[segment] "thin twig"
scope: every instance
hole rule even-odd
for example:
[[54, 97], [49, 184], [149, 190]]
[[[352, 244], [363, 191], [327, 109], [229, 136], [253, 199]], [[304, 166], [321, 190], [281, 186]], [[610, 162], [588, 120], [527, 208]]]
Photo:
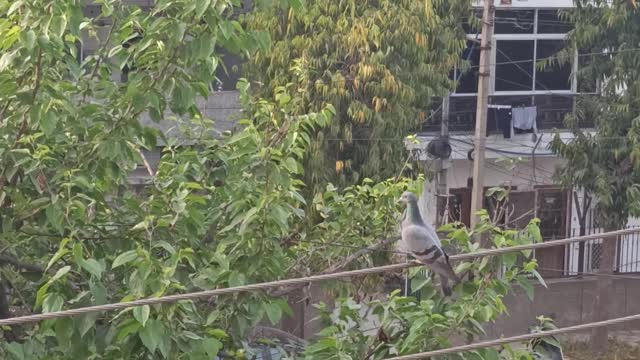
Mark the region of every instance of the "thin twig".
[[0, 265], [3, 264], [9, 264], [14, 266], [28, 271], [38, 272], [42, 273], [45, 269], [38, 265], [21, 262], [21, 261], [11, 256], [7, 255], [0, 255]]
[[[363, 248], [347, 257], [340, 262], [333, 265], [324, 271], [319, 274], [321, 275], [332, 274], [342, 269], [350, 264], [358, 258], [366, 254], [376, 250], [385, 246], [398, 240], [398, 237], [389, 237], [391, 238], [380, 239], [377, 243], [365, 248]], [[299, 284], [294, 286], [278, 290], [270, 294], [271, 296], [275, 297], [279, 297], [287, 294], [297, 289], [307, 286], [307, 284]]]
[[[40, 88], [41, 81], [42, 75], [42, 58], [43, 56], [41, 47], [38, 51], [35, 72], [35, 82], [34, 87], [32, 91], [32, 102], [30, 108], [33, 108], [33, 104], [35, 104], [37, 95]], [[26, 131], [28, 127], [28, 117], [29, 110], [25, 114], [22, 122], [20, 128], [17, 133], [15, 142], [12, 147], [15, 148], [19, 141]]]
[[152, 168], [142, 151], [138, 148], [136, 148], [137, 153], [140, 155], [145, 166], [149, 175], [152, 177], [156, 176], [155, 175], [154, 172]]
[[[100, 65], [101, 65], [102, 61], [106, 54], [106, 49], [111, 39], [115, 26], [116, 21], [112, 21], [108, 34], [105, 40], [100, 49], [96, 63], [93, 68], [88, 80], [91, 82], [96, 75]], [[85, 91], [82, 99], [81, 104], [85, 103], [87, 95], [87, 91]]]

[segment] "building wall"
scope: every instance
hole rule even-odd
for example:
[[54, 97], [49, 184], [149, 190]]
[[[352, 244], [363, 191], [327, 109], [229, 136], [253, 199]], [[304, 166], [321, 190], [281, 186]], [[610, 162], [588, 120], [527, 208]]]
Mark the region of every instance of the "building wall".
[[[502, 336], [513, 336], [530, 332], [528, 327], [536, 325], [536, 317], [542, 315], [553, 318], [557, 327], [564, 327], [596, 321], [594, 314], [594, 300], [596, 292], [596, 277], [581, 279], [561, 279], [547, 282], [548, 288], [546, 289], [540, 285], [535, 285], [534, 298], [532, 302], [520, 289], [503, 300], [509, 313], [500, 317], [496, 322], [487, 328], [487, 338], [491, 339]], [[613, 293], [609, 307], [611, 318], [633, 315], [640, 313], [640, 288], [638, 284], [640, 277], [614, 278]], [[609, 329], [623, 331], [640, 329], [640, 321], [634, 321], [615, 326]]]
[[[498, 159], [487, 159], [484, 174], [484, 186], [488, 187], [499, 186], [508, 186], [517, 187], [517, 191], [533, 190], [535, 185], [549, 185], [553, 184], [552, 174], [555, 169], [562, 164], [562, 160], [558, 158], [543, 157], [535, 159], [535, 168], [532, 159], [522, 159], [522, 161], [513, 159], [518, 162], [512, 165]], [[447, 185], [449, 189], [462, 188], [467, 187], [467, 179], [473, 175], [473, 161], [466, 160], [453, 160], [449, 173]]]

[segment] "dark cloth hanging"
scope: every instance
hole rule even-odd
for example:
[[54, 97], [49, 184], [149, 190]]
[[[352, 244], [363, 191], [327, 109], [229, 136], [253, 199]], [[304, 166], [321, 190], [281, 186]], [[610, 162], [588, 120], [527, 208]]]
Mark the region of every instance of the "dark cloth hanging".
[[498, 130], [497, 113], [497, 109], [493, 108], [489, 108], [488, 110], [487, 119], [486, 136], [489, 136], [489, 134], [494, 133]]
[[512, 118], [511, 109], [496, 109], [497, 115], [498, 121], [497, 119], [499, 129], [501, 129], [503, 134], [504, 138], [511, 138], [511, 122]]
[[500, 131], [503, 134], [504, 138], [511, 138], [511, 122], [512, 118], [511, 109], [507, 108], [488, 108], [487, 126], [487, 130], [486, 135]]

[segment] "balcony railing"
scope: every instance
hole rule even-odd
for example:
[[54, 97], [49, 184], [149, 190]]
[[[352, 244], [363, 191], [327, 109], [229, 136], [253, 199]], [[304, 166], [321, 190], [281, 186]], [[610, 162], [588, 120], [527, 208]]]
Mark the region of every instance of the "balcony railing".
[[[490, 103], [497, 105], [524, 106], [530, 106], [535, 105], [537, 108], [537, 115], [536, 124], [538, 130], [562, 129], [566, 128], [564, 121], [565, 116], [573, 111], [574, 96], [568, 95], [536, 95], [534, 96], [494, 96], [490, 98]], [[449, 131], [454, 132], [473, 132], [475, 128], [477, 99], [474, 95], [467, 97], [451, 97], [449, 108]], [[429, 117], [429, 121], [423, 126], [423, 131], [428, 132], [436, 132], [440, 131], [440, 125], [442, 118], [442, 111], [435, 107]], [[595, 124], [592, 120], [579, 125], [584, 128], [591, 128]], [[497, 130], [488, 132], [498, 134], [502, 131], [498, 129]]]

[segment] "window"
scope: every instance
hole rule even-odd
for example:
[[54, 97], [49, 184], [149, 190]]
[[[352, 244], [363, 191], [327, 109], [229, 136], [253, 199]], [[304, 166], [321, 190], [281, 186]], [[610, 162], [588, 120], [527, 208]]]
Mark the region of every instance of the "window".
[[534, 34], [535, 16], [535, 10], [519, 10], [515, 11], [509, 10], [497, 10], [495, 13], [495, 27], [494, 34]]
[[236, 85], [241, 76], [240, 70], [241, 64], [241, 58], [222, 49], [217, 49], [221, 55], [220, 63], [216, 71], [217, 80], [214, 84], [214, 89], [220, 91], [231, 91], [236, 90]]
[[568, 22], [563, 19], [558, 10], [538, 10], [538, 14], [537, 31], [538, 34], [563, 34], [568, 32], [571, 30], [571, 26]]
[[472, 41], [467, 41], [467, 47], [462, 55], [462, 59], [469, 59], [469, 63], [470, 67], [466, 71], [458, 70], [463, 72], [459, 74], [454, 71], [454, 76], [459, 79], [456, 91], [458, 93], [477, 93], [478, 77], [480, 58], [480, 45]]
[[[560, 64], [552, 58], [566, 48], [565, 36], [571, 29], [571, 24], [565, 20], [561, 10], [553, 9], [503, 10], [496, 10], [491, 62], [494, 66], [491, 72], [491, 90], [498, 95], [521, 93], [574, 92], [579, 89], [592, 89], [594, 85], [574, 80], [572, 75], [575, 64], [571, 61]], [[469, 58], [469, 67], [454, 69], [451, 78], [459, 80], [454, 94], [462, 96], [471, 96], [477, 94], [477, 88], [480, 52], [476, 31], [472, 25], [473, 21], [467, 20], [462, 26], [467, 32], [467, 47], [461, 55], [463, 59]]]
[[475, 123], [477, 102], [477, 96], [471, 97], [451, 97], [450, 100], [449, 125], [449, 131], [467, 131], [471, 130], [475, 127]]
[[534, 52], [534, 40], [497, 40], [496, 45], [495, 91], [529, 91], [533, 90]]
[[[535, 86], [536, 90], [571, 90], [571, 64], [566, 62], [560, 65], [553, 61], [542, 68], [536, 64], [536, 82]], [[539, 62], [552, 57], [565, 48], [566, 44], [564, 40], [538, 40], [536, 50], [536, 61]]]
[[540, 129], [550, 129], [563, 127], [565, 116], [573, 112], [573, 106], [574, 98], [569, 96], [561, 96], [541, 95], [539, 96], [535, 96], [535, 103], [537, 107], [537, 127]]
[[567, 191], [548, 189], [538, 189], [537, 216], [540, 220], [540, 229], [542, 237], [546, 240], [555, 239], [560, 239], [566, 237], [566, 215], [568, 210], [567, 195]]

